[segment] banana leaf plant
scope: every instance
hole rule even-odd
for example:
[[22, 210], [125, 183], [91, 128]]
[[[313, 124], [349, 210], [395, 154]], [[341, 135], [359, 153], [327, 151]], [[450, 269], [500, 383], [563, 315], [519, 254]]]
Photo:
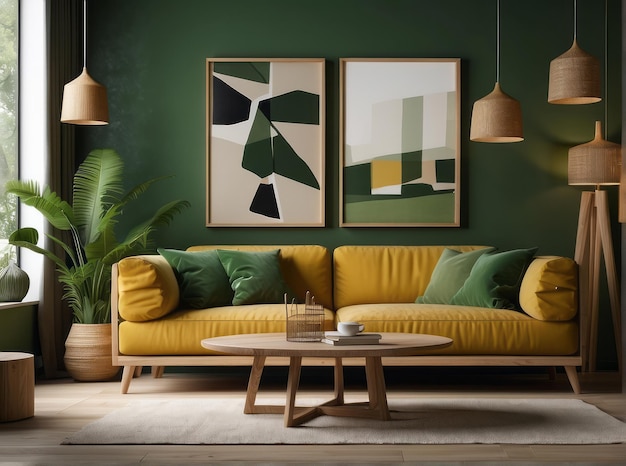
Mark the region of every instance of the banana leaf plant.
[[9, 242], [15, 246], [22, 247], [43, 255], [55, 263], [59, 279], [64, 289], [64, 298], [73, 312], [74, 322], [91, 324], [110, 323], [110, 309], [111, 266], [122, 258], [147, 251], [150, 245], [150, 236], [158, 227], [170, 224], [175, 216], [189, 206], [188, 201], [178, 200], [169, 202], [160, 208], [144, 221], [134, 226], [122, 240], [118, 240], [114, 230], [127, 205], [138, 198], [155, 183], [167, 177], [159, 177], [143, 182], [126, 192], [123, 187], [123, 161], [117, 152], [111, 149], [98, 149], [89, 153], [76, 172], [73, 181], [73, 206], [47, 187], [42, 190], [36, 181], [11, 180], [6, 185], [6, 191], [15, 195], [25, 204], [38, 210], [51, 225], [58, 230], [69, 232], [62, 235], [45, 234], [65, 252], [59, 256], [53, 251], [38, 246], [39, 235], [36, 229], [27, 227], [18, 229], [10, 235]]

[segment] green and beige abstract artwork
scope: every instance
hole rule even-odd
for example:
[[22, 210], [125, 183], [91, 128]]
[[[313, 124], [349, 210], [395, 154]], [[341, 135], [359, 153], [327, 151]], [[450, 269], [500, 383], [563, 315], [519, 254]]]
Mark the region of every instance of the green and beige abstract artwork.
[[224, 61], [212, 61], [209, 70], [210, 94], [208, 224], [230, 226], [287, 226], [292, 225], [323, 226], [323, 105], [323, 61], [239, 61]]
[[342, 148], [343, 206], [342, 225], [390, 225], [459, 226], [458, 180], [459, 166], [458, 141], [458, 61], [373, 61], [344, 59], [343, 66], [344, 143]]

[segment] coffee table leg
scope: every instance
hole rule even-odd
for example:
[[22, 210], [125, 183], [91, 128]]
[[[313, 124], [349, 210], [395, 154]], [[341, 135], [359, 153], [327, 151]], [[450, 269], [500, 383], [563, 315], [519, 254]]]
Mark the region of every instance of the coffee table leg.
[[344, 375], [343, 371], [342, 358], [335, 358], [334, 375], [334, 400], [338, 405], [342, 405], [344, 402]]
[[284, 425], [287, 427], [294, 426], [295, 404], [297, 389], [298, 389], [301, 372], [301, 366], [302, 358], [293, 356], [290, 359], [290, 363], [287, 386], [286, 402], [284, 412]]
[[379, 419], [384, 420], [390, 420], [391, 418], [388, 407], [386, 395], [386, 391], [382, 361], [381, 357], [366, 357], [366, 376], [368, 389], [370, 410], [378, 414]]
[[254, 414], [258, 412], [255, 407], [256, 396], [259, 388], [260, 382], [264, 367], [266, 356], [254, 356], [254, 358], [249, 379], [244, 410], [244, 414]]

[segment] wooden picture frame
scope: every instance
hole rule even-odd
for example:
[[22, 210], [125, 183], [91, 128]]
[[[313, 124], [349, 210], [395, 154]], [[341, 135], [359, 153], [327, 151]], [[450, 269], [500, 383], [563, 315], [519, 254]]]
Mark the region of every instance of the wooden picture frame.
[[340, 227], [412, 226], [417, 227], [460, 227], [460, 58], [402, 59], [342, 58], [340, 62]]
[[206, 58], [206, 225], [212, 227], [322, 227], [325, 221], [325, 60], [320, 58], [303, 59], [281, 58]]

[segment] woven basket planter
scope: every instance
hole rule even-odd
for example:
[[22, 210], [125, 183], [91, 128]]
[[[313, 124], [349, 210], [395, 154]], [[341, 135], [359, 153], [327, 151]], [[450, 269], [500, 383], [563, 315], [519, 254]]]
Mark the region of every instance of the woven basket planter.
[[81, 324], [73, 323], [65, 343], [65, 350], [64, 362], [67, 370], [74, 380], [86, 382], [105, 381], [112, 379], [119, 373], [120, 367], [112, 365], [111, 343], [111, 324]]

